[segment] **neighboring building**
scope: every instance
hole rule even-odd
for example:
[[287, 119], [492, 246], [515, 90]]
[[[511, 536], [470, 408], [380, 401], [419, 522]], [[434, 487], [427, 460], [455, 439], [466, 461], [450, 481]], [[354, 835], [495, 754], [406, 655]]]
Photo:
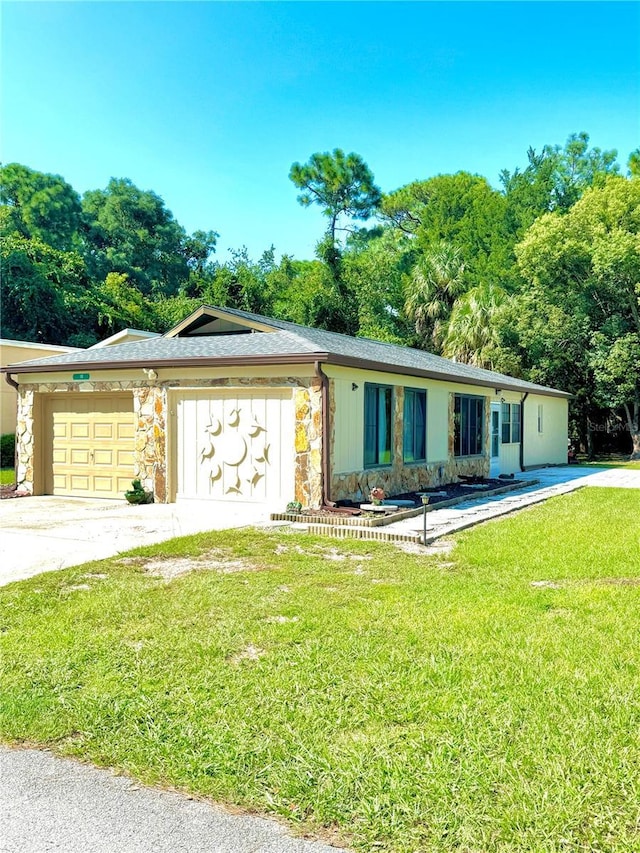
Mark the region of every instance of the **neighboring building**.
[[[76, 352], [78, 348], [4, 339], [0, 339], [0, 365], [3, 366], [29, 360], [38, 359], [65, 353]], [[17, 398], [16, 390], [3, 380], [0, 384], [0, 435], [15, 433], [16, 427]]]
[[126, 328], [119, 332], [115, 333], [109, 337], [93, 345], [88, 349], [95, 349], [113, 345], [137, 341], [141, 341], [160, 336], [158, 333], [135, 329]]
[[460, 475], [512, 473], [527, 467], [566, 463], [568, 394], [409, 348], [313, 329], [228, 308], [201, 307], [164, 336], [43, 359], [4, 368], [19, 386], [20, 410], [18, 481], [36, 494], [120, 497], [135, 476], [163, 502], [187, 499], [261, 502], [278, 509], [294, 498], [306, 506], [367, 495], [373, 486], [382, 486], [389, 495], [453, 481]]
[[[84, 351], [79, 348], [19, 341], [4, 339], [0, 339], [0, 366], [12, 365], [22, 361], [38, 359], [65, 353]], [[0, 434], [14, 433], [16, 429], [17, 398], [15, 389], [6, 382], [1, 382], [0, 387]], [[156, 333], [135, 329], [125, 329], [93, 345], [90, 349], [100, 348], [117, 344], [143, 340], [159, 336]]]

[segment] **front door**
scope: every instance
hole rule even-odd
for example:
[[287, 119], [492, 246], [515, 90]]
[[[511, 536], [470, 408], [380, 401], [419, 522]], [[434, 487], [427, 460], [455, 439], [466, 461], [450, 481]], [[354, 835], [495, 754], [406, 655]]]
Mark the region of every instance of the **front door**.
[[501, 408], [499, 403], [495, 404], [491, 403], [491, 454], [490, 477], [494, 478], [498, 477], [500, 473], [500, 414]]

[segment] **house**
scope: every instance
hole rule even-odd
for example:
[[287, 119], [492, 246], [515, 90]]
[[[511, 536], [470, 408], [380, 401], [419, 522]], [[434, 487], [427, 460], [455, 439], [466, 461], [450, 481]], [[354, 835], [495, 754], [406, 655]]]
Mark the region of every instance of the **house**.
[[381, 486], [390, 495], [453, 481], [460, 475], [508, 474], [530, 467], [566, 463], [568, 393], [395, 345], [341, 335], [232, 309], [202, 306], [165, 335], [31, 361], [3, 369], [19, 393], [18, 481], [32, 493], [95, 497], [120, 497], [135, 476], [162, 502], [190, 499], [260, 502], [277, 510], [294, 498], [307, 507], [368, 494], [372, 486]]
[[[14, 364], [18, 362], [43, 358], [64, 353], [75, 352], [78, 348], [47, 344], [14, 340], [3, 338], [0, 342], [0, 365]], [[15, 389], [3, 381], [0, 385], [0, 434], [4, 435], [15, 433], [16, 427], [17, 398]]]
[[[14, 364], [22, 361], [38, 359], [58, 354], [81, 351], [76, 347], [72, 347], [4, 339], [0, 339], [0, 365]], [[11, 434], [16, 432], [16, 417], [17, 403], [16, 390], [9, 384], [5, 382], [0, 385], [0, 434]], [[152, 337], [156, 337], [157, 333], [127, 328], [95, 344], [90, 348], [98, 348], [131, 341], [142, 340]]]

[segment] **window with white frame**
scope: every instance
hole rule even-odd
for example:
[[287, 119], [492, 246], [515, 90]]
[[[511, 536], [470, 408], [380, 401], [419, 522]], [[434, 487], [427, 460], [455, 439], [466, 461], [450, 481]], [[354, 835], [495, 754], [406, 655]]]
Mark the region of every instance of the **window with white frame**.
[[513, 443], [519, 443], [521, 439], [521, 405], [514, 403], [502, 403], [502, 414], [501, 418], [502, 426], [502, 444]]
[[543, 404], [538, 404], [537, 409], [537, 429], [538, 433], [543, 434]]

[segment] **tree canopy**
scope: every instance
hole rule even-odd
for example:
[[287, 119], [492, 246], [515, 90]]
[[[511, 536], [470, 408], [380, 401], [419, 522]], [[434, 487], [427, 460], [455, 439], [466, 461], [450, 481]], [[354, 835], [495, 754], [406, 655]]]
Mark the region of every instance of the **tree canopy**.
[[384, 195], [376, 184], [372, 170], [359, 154], [336, 148], [292, 164], [289, 174], [302, 206], [319, 206], [328, 222], [313, 259], [279, 258], [271, 245], [255, 260], [240, 246], [223, 263], [215, 258], [219, 233], [208, 225], [188, 234], [159, 195], [124, 178], [112, 178], [105, 188], [87, 191], [82, 198], [61, 176], [42, 173], [16, 162], [3, 167], [0, 191], [0, 225], [2, 229], [1, 334], [6, 337], [85, 346], [129, 325], [164, 332], [202, 302], [236, 307], [305, 324], [412, 346], [573, 392], [572, 430], [591, 449], [594, 420], [616, 417], [637, 456], [640, 409], [639, 230], [640, 149], [630, 153], [623, 176], [615, 152], [592, 147], [587, 133], [572, 134], [564, 143], [528, 149], [523, 167], [502, 170], [499, 187], [468, 171], [417, 178]]

